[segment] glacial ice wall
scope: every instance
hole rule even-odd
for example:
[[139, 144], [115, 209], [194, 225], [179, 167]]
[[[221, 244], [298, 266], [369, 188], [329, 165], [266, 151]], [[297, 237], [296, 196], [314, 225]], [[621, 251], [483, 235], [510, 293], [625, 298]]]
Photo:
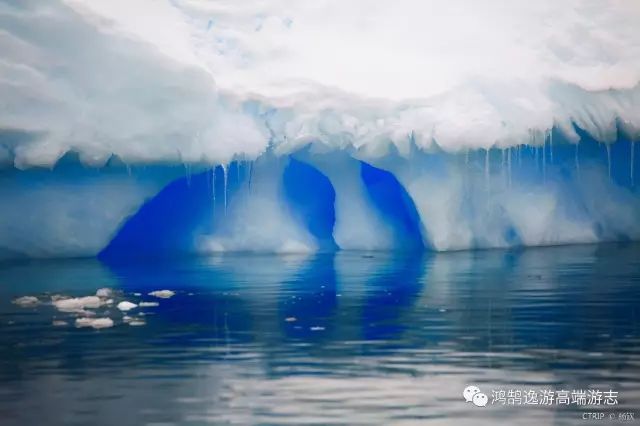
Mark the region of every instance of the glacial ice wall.
[[425, 249], [446, 250], [640, 239], [635, 141], [640, 137], [640, 9], [637, 2], [620, 0], [512, 2], [494, 1], [352, 1], [299, 2], [288, 0], [229, 2], [91, 0], [0, 2], [0, 257], [159, 255], [182, 252]]

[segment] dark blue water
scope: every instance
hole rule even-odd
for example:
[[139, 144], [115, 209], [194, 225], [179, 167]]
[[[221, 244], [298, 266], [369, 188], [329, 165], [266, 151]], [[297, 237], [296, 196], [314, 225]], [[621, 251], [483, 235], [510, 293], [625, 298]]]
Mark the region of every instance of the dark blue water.
[[[596, 424], [619, 424], [622, 413], [634, 413], [635, 423], [640, 422], [640, 247], [632, 245], [604, 245], [412, 255], [373, 253], [345, 253], [299, 257], [228, 255], [214, 258], [132, 265], [108, 265], [92, 260], [48, 261], [0, 264], [0, 425], [51, 425], [350, 424], [474, 424], [589, 424], [583, 413], [602, 412], [607, 416]], [[159, 306], [134, 309], [127, 314], [145, 324], [131, 327], [113, 304], [94, 309], [97, 317], [112, 317], [115, 326], [98, 330], [73, 326], [78, 313], [62, 313], [49, 303], [52, 295], [87, 296], [104, 286], [115, 290], [115, 301], [159, 301]], [[527, 405], [492, 403], [492, 391], [508, 390], [596, 390], [617, 392], [617, 405], [580, 406], [576, 404]], [[486, 408], [465, 402], [461, 391], [473, 383], [490, 397]], [[26, 308], [12, 303], [15, 298], [27, 295], [38, 297], [42, 304]], [[170, 299], [155, 299], [146, 293], [164, 288], [177, 292]]]

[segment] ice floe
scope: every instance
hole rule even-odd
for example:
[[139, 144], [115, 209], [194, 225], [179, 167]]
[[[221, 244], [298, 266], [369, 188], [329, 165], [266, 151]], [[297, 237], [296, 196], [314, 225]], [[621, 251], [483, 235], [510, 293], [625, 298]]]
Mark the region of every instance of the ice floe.
[[153, 291], [149, 293], [148, 294], [148, 295], [160, 298], [169, 298], [175, 295], [175, 292], [174, 292], [170, 290], [159, 290], [157, 291]]
[[125, 312], [135, 308], [139, 305], [136, 304], [128, 301], [123, 301], [119, 303], [118, 302], [117, 308], [120, 310]]
[[38, 298], [33, 296], [23, 296], [16, 299], [11, 302], [22, 307], [32, 307], [37, 305], [40, 303]]
[[79, 328], [86, 327], [91, 327], [95, 329], [99, 329], [112, 327], [115, 324], [111, 318], [77, 318], [75, 322], [75, 326]]
[[103, 304], [99, 297], [95, 296], [84, 296], [86, 297], [72, 298], [52, 299], [52, 303], [59, 311], [66, 312], [78, 312], [83, 310], [87, 308], [90, 309], [94, 309], [98, 308]]
[[113, 291], [109, 288], [101, 288], [96, 291], [96, 296], [103, 298], [108, 298], [112, 296], [113, 295]]
[[[59, 312], [68, 314], [73, 318], [65, 318], [54, 314], [50, 324], [55, 327], [64, 327], [74, 323], [76, 328], [85, 328], [90, 327], [96, 329], [114, 327], [114, 320], [106, 316], [108, 311], [112, 309], [114, 304], [117, 309], [123, 312], [122, 323], [134, 326], [141, 326], [146, 325], [145, 312], [139, 312], [135, 318], [126, 314], [137, 307], [159, 307], [159, 301], [143, 301], [136, 303], [122, 299], [121, 293], [108, 288], [99, 288], [94, 295], [78, 297], [74, 297], [58, 294], [50, 295], [50, 303], [35, 296], [21, 296], [12, 300], [13, 304], [23, 307], [41, 307], [46, 310], [52, 306]], [[148, 294], [158, 298], [169, 298], [176, 294], [170, 290], [158, 290]], [[140, 293], [135, 293], [140, 296]]]

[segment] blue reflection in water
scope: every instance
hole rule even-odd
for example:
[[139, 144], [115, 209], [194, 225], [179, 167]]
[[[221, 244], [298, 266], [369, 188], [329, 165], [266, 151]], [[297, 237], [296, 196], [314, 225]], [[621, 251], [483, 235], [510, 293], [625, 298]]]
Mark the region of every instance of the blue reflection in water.
[[[508, 386], [531, 386], [555, 389], [610, 388], [620, 391], [620, 410], [630, 410], [640, 404], [640, 250], [634, 245], [589, 246], [433, 254], [339, 253], [287, 257], [233, 255], [168, 262], [105, 265], [96, 261], [23, 262], [0, 265], [0, 412], [4, 425], [41, 424], [41, 412], [50, 413], [47, 424], [251, 424], [350, 423], [378, 424], [411, 423], [456, 424], [465, 419], [480, 424], [494, 424], [518, 417], [520, 424], [580, 424], [577, 407], [490, 407], [478, 413], [464, 403], [459, 393], [470, 382], [486, 389]], [[114, 305], [97, 308], [97, 315], [113, 317], [116, 326], [105, 330], [77, 329], [72, 325], [77, 314], [58, 312], [49, 303], [24, 309], [9, 302], [17, 296], [36, 295], [43, 301], [56, 294], [75, 296], [88, 295], [105, 286], [117, 289], [116, 300], [159, 301], [159, 307], [138, 308], [128, 314], [146, 321], [143, 327], [128, 326]], [[175, 297], [155, 300], [146, 293], [161, 289], [175, 290]], [[52, 319], [69, 322], [68, 326], [52, 327]]]
[[363, 301], [362, 316], [363, 337], [368, 340], [384, 340], [396, 338], [405, 330], [413, 325], [404, 318], [403, 314], [412, 308], [421, 292], [423, 285], [422, 279], [425, 264], [423, 255], [407, 255], [392, 258], [387, 261], [384, 269], [374, 276], [368, 279], [366, 287], [367, 295]]

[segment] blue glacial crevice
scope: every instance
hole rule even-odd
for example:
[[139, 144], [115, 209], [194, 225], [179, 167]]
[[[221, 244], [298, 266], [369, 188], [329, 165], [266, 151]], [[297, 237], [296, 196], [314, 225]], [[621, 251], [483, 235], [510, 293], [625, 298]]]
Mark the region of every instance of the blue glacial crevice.
[[142, 206], [136, 213], [126, 221], [105, 249], [101, 251], [99, 257], [105, 259], [148, 257], [164, 257], [193, 252], [193, 242], [197, 235], [211, 231], [213, 226], [214, 202], [212, 196], [212, 186], [211, 171], [206, 171], [176, 179], [163, 188], [160, 192]]
[[285, 199], [293, 215], [298, 222], [302, 223], [315, 238], [320, 250], [325, 251], [331, 251], [337, 248], [333, 235], [336, 218], [335, 209], [335, 191], [328, 178], [315, 168], [306, 163], [291, 158], [283, 174], [283, 189]]
[[[103, 259], [171, 256], [179, 254], [235, 251], [262, 252], [334, 251], [339, 248], [334, 235], [342, 236], [343, 248], [417, 250], [424, 248], [420, 220], [412, 201], [392, 174], [351, 158], [333, 159], [324, 165], [338, 181], [337, 189], [328, 177], [311, 164], [294, 158], [272, 157], [249, 163], [237, 161], [202, 172], [186, 175], [170, 183], [123, 224], [109, 244], [99, 255]], [[370, 239], [380, 238], [381, 231], [386, 231], [383, 247], [362, 245], [362, 237], [352, 234], [336, 234], [336, 225], [339, 218], [354, 219], [352, 212], [362, 208], [361, 223], [350, 221], [350, 227], [356, 226], [358, 231], [372, 232]], [[341, 209], [336, 212], [337, 190], [343, 194]]]
[[346, 154], [339, 152], [317, 153], [304, 151], [296, 154], [296, 157], [312, 165], [324, 174], [329, 180], [335, 192], [335, 213], [336, 217], [333, 237], [338, 247], [344, 250], [389, 250], [398, 248], [396, 244], [397, 240], [394, 236], [394, 224], [386, 221], [383, 214], [372, 201], [361, 175], [361, 162]]
[[394, 245], [397, 249], [411, 251], [420, 250], [425, 247], [424, 242], [429, 240], [423, 234], [421, 219], [411, 198], [392, 173], [372, 166], [365, 162], [360, 162], [361, 178], [370, 200], [386, 223], [390, 225], [393, 231]]
[[170, 183], [144, 205], [123, 224], [109, 244], [99, 255], [103, 260], [136, 257], [160, 257], [200, 253], [233, 251], [266, 252], [314, 251], [325, 246], [332, 247], [331, 231], [332, 225], [331, 212], [327, 210], [333, 204], [315, 205], [322, 210], [317, 211], [301, 196], [300, 191], [285, 183], [306, 178], [311, 180], [308, 184], [316, 186], [321, 184], [321, 178], [306, 170], [289, 172], [287, 159], [265, 159], [255, 162], [237, 161], [194, 174], [188, 173]]

